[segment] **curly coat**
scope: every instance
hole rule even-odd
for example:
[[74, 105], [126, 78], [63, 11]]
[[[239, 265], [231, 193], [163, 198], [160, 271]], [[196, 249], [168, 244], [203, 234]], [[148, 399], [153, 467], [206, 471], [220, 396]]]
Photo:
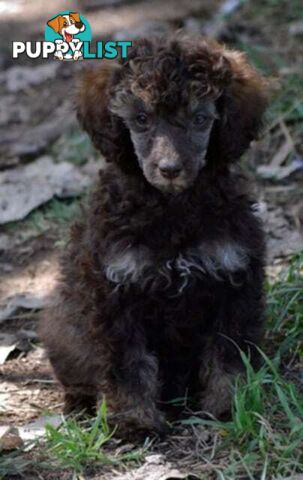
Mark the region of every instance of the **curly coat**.
[[[126, 61], [104, 63], [95, 70], [86, 72], [80, 84], [78, 114], [81, 123], [96, 147], [110, 163], [100, 176], [83, 218], [72, 227], [70, 241], [62, 260], [62, 277], [55, 305], [46, 315], [42, 325], [42, 336], [55, 372], [65, 391], [65, 411], [94, 407], [99, 397], [103, 395], [120, 426], [159, 430], [163, 428], [166, 401], [186, 395], [194, 400], [201, 410], [220, 417], [230, 410], [233, 380], [243, 371], [239, 348], [250, 354], [253, 365], [259, 364], [255, 346], [262, 340], [264, 320], [263, 270], [264, 256], [264, 239], [262, 229], [241, 176], [233, 172], [232, 165], [245, 151], [260, 129], [268, 95], [266, 82], [240, 52], [228, 50], [215, 42], [203, 39], [174, 37], [166, 40], [142, 40], [137, 42]], [[164, 121], [168, 118], [178, 118], [176, 111], [194, 104], [211, 102], [213, 119], [197, 118], [205, 130], [203, 139], [198, 132], [188, 133], [186, 124], [171, 126], [177, 134], [173, 137], [175, 161], [184, 157], [190, 166], [177, 190], [172, 186], [179, 179], [165, 178], [159, 174], [159, 160], [151, 159], [148, 167], [140, 165], [135, 138], [146, 135], [146, 115], [138, 119], [144, 125], [144, 132], [131, 134], [132, 120], [128, 121], [127, 112], [131, 101], [139, 102]], [[197, 168], [191, 163], [193, 143], [204, 142], [208, 141], [204, 160], [198, 159]], [[152, 146], [142, 157], [151, 158]]]

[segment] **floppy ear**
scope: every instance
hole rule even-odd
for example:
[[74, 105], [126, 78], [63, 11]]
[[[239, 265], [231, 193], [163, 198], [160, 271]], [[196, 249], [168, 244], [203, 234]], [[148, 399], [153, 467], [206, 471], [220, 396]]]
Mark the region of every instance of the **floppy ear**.
[[121, 168], [129, 172], [137, 168], [137, 162], [135, 161], [135, 155], [128, 129], [120, 118], [111, 112], [109, 106], [114, 79], [118, 77], [121, 66], [112, 62], [103, 61], [102, 66], [98, 68], [84, 73], [80, 82], [78, 90], [78, 97], [77, 116], [80, 123], [83, 128], [89, 135], [94, 145], [104, 156], [107, 161], [112, 161], [119, 164]]
[[69, 14], [72, 19], [77, 23], [81, 21], [80, 16], [80, 14], [75, 12], [70, 12]]
[[48, 27], [49, 25], [57, 34], [61, 29], [63, 25], [62, 18], [62, 17], [63, 16], [59, 15], [53, 19], [47, 22]]
[[218, 163], [232, 162], [240, 158], [247, 148], [252, 140], [256, 139], [262, 126], [262, 117], [268, 103], [269, 91], [269, 83], [258, 73], [256, 69], [249, 64], [244, 54], [236, 51], [232, 51], [224, 50], [223, 55], [228, 62], [231, 70], [231, 81], [225, 88], [222, 95], [217, 102], [219, 117], [215, 122], [211, 135], [208, 152], [208, 156], [213, 162]]

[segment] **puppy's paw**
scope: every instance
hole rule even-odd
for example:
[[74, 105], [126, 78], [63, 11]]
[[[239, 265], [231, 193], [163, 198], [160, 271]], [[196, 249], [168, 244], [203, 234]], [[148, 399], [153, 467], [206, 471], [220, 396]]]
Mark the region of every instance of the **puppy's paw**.
[[62, 51], [57, 51], [54, 53], [54, 57], [59, 60], [63, 61], [64, 57]]
[[77, 50], [78, 51], [75, 51], [73, 56], [73, 60], [77, 60], [76, 61], [80, 59], [82, 56], [82, 52]]
[[153, 408], [148, 409], [144, 408], [136, 408], [125, 412], [113, 415], [110, 420], [111, 424], [116, 426], [118, 434], [123, 436], [132, 437], [135, 435], [140, 436], [159, 435], [157, 436], [163, 437], [167, 432], [167, 426], [164, 414]]
[[63, 413], [66, 415], [79, 416], [95, 416], [97, 412], [96, 405], [97, 402], [96, 395], [88, 395], [76, 393], [65, 393], [65, 400]]

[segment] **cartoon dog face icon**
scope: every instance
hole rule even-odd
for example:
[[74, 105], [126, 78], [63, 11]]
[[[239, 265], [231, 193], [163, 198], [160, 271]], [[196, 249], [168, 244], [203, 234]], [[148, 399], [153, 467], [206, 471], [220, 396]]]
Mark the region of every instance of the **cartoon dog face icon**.
[[68, 13], [70, 14], [59, 15], [46, 23], [56, 32], [60, 34], [66, 42], [72, 42], [74, 35], [75, 35], [85, 30], [85, 26], [81, 20], [79, 13]]
[[[47, 22], [47, 25], [53, 29], [57, 33], [62, 36], [62, 40], [56, 40], [56, 43], [60, 43], [65, 42], [69, 43], [73, 42], [75, 43], [79, 41], [78, 39], [74, 39], [74, 36], [85, 30], [85, 26], [80, 17], [80, 14], [75, 12], [71, 12], [68, 14], [61, 14], [52, 19]], [[61, 60], [66, 59], [72, 59], [77, 60], [83, 54], [78, 50], [74, 52], [73, 58], [70, 54], [63, 56], [62, 52], [56, 52], [55, 56]]]

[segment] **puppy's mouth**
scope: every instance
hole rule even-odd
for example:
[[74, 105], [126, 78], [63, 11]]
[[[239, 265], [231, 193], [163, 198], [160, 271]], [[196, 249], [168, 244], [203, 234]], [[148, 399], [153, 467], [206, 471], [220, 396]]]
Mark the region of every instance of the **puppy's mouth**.
[[182, 178], [167, 180], [169, 179], [157, 178], [150, 181], [149, 179], [149, 181], [153, 186], [159, 190], [164, 193], [171, 194], [177, 194], [182, 192], [191, 186], [192, 182], [186, 181], [186, 179], [180, 179]]
[[70, 42], [73, 40], [73, 34], [67, 33], [69, 32], [64, 32], [65, 41], [69, 43]]

